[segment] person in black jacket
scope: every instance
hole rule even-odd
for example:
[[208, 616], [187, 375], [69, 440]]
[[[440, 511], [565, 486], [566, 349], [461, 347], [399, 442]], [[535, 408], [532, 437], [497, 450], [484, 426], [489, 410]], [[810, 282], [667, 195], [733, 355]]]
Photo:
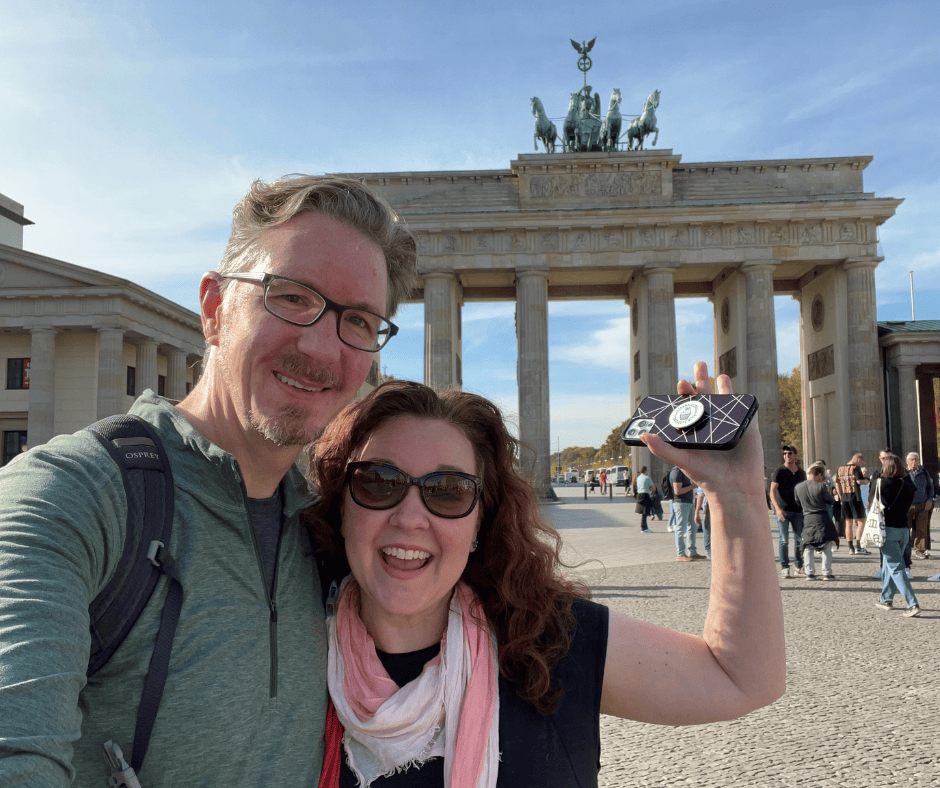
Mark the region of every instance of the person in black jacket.
[[921, 611], [910, 580], [905, 572], [903, 552], [911, 536], [907, 524], [908, 511], [916, 489], [899, 457], [890, 453], [884, 462], [880, 482], [880, 497], [884, 507], [885, 527], [885, 543], [882, 548], [882, 586], [880, 599], [875, 606], [887, 610], [893, 608], [893, 596], [900, 591], [908, 607], [904, 615], [910, 617], [919, 616]]
[[824, 466], [814, 464], [809, 468], [807, 480], [798, 483], [794, 489], [794, 494], [803, 511], [803, 528], [801, 539], [807, 581], [815, 579], [815, 551], [819, 550], [822, 555], [823, 575], [826, 580], [833, 580], [832, 565], [832, 548], [834, 543], [838, 543], [838, 531], [830, 514], [830, 509], [834, 502], [830, 487], [826, 479]]

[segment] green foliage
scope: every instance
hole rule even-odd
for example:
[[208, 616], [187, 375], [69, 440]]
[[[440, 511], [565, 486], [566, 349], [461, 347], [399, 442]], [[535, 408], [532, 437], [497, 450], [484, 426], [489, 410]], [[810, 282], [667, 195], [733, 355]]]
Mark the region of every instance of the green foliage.
[[795, 367], [790, 374], [778, 374], [780, 426], [782, 443], [795, 446], [799, 457], [806, 460], [803, 456], [802, 434], [801, 379], [799, 367]]

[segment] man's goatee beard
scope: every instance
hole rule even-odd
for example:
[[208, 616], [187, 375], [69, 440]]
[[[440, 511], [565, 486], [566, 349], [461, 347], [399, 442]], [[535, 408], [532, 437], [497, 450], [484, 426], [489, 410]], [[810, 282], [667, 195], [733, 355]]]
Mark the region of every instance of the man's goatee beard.
[[277, 416], [260, 416], [252, 411], [248, 413], [249, 424], [263, 437], [279, 446], [302, 446], [312, 443], [318, 439], [324, 427], [312, 427], [308, 425], [309, 415], [305, 409], [294, 407], [284, 407]]

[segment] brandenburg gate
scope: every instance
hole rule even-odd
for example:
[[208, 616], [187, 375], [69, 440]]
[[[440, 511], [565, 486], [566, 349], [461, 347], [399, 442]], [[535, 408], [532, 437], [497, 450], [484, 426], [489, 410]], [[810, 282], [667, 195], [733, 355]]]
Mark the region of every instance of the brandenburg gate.
[[[629, 386], [630, 410], [647, 394], [674, 392], [678, 377], [675, 298], [706, 297], [713, 303], [715, 356], [710, 367], [731, 376], [734, 390], [756, 395], [767, 468], [772, 471], [781, 461], [774, 295], [790, 295], [800, 303], [800, 331], [786, 340], [800, 346], [806, 461], [822, 456], [834, 465], [858, 450], [873, 458], [885, 440], [884, 399], [879, 359], [874, 272], [880, 260], [877, 227], [893, 215], [901, 200], [866, 193], [862, 177], [870, 156], [685, 163], [669, 149], [521, 154], [504, 170], [356, 174], [386, 196], [418, 235], [420, 284], [413, 297], [425, 306], [425, 383], [441, 387], [462, 386], [461, 306], [473, 300], [515, 300], [518, 351], [519, 435], [531, 453], [525, 457], [542, 495], [551, 496], [547, 302], [552, 299], [622, 299], [631, 319], [629, 368], [624, 369], [624, 395]], [[649, 465], [656, 480], [665, 470], [646, 449], [633, 449], [632, 466]]]

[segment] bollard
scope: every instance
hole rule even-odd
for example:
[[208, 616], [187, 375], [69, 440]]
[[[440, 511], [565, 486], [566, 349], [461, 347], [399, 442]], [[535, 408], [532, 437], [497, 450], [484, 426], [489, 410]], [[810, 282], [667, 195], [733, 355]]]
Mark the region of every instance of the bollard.
[[613, 496], [613, 491], [614, 485], [609, 483], [608, 485], [609, 499], [612, 500]]
[[584, 482], [584, 499], [587, 500], [588, 492], [588, 484]]

